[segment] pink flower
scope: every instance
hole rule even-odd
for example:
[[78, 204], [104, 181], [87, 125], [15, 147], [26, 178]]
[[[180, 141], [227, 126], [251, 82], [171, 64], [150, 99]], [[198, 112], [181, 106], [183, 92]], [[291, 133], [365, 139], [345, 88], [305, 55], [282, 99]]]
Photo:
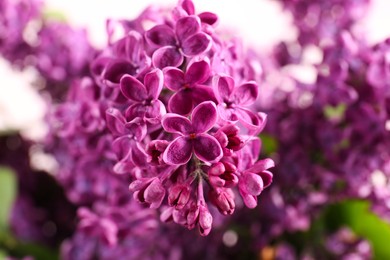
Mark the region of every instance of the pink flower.
[[163, 155], [163, 159], [167, 164], [176, 165], [186, 164], [191, 158], [193, 153], [202, 161], [211, 163], [219, 160], [223, 155], [221, 147], [219, 143], [214, 137], [207, 133], [215, 124], [217, 120], [217, 112], [215, 104], [209, 100], [198, 105], [193, 111], [191, 116], [191, 120], [185, 117], [175, 114], [170, 113], [166, 114], [162, 120], [162, 125], [166, 132], [179, 134], [180, 136], [173, 140], [166, 149]]

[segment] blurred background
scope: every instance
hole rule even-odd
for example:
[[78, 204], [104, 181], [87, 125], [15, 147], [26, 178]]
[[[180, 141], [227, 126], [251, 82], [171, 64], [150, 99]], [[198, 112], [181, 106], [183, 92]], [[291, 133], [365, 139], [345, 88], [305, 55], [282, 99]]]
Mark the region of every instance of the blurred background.
[[[367, 201], [340, 201], [327, 207], [321, 184], [313, 188], [310, 177], [304, 176], [316, 172], [317, 168], [309, 166], [310, 172], [301, 171], [306, 165], [292, 156], [291, 161], [282, 161], [279, 171], [289, 173], [291, 165], [298, 166], [290, 171], [300, 173], [303, 180], [307, 182], [296, 190], [292, 183], [297, 180], [288, 175], [264, 197], [273, 201], [275, 205], [267, 204], [256, 213], [244, 210], [232, 219], [233, 227], [218, 233], [222, 246], [216, 249], [225, 252], [219, 256], [227, 258], [229, 253], [237, 259], [245, 259], [282, 260], [296, 259], [291, 252], [297, 249], [301, 255], [301, 259], [328, 259], [363, 260], [372, 258], [371, 251], [376, 251], [377, 257], [388, 256], [387, 239], [381, 239], [380, 235], [390, 239], [390, 225], [368, 211], [370, 199], [380, 204], [369, 196], [369, 189], [362, 184], [359, 195], [351, 198], [367, 197]], [[35, 243], [20, 243], [17, 238], [2, 232], [2, 218], [11, 210], [14, 196], [12, 187], [16, 182], [8, 168], [0, 168], [0, 202], [0, 256], [2, 260], [2, 247], [25, 260], [33, 259], [22, 256], [32, 254], [37, 259], [54, 259], [58, 257], [57, 246], [75, 233], [72, 246], [83, 244], [88, 238], [78, 236], [75, 230], [76, 206], [68, 200], [71, 195], [65, 195], [57, 181], [45, 171], [50, 173], [59, 166], [51, 157], [42, 152], [43, 148], [29, 141], [43, 140], [48, 129], [45, 119], [49, 98], [37, 93], [37, 71], [31, 68], [20, 71], [11, 66], [7, 61], [0, 58], [0, 165], [18, 169], [17, 176], [21, 192], [16, 201], [18, 206], [12, 213], [13, 223], [19, 223], [11, 229], [20, 237], [34, 238]], [[270, 0], [193, 0], [198, 10], [215, 12], [219, 17], [218, 30], [227, 30], [229, 34], [243, 39], [244, 44], [265, 55], [275, 52], [275, 46], [281, 42], [295, 42], [299, 31], [294, 27], [292, 15], [284, 10], [279, 2]], [[173, 6], [178, 2], [174, 0], [159, 1], [155, 0], [98, 0], [94, 1], [78, 0], [45, 0], [45, 15], [65, 20], [74, 27], [86, 28], [91, 44], [98, 49], [104, 48], [107, 42], [106, 19], [133, 19], [151, 4]], [[309, 129], [309, 134], [316, 131], [324, 133], [326, 143], [326, 133], [337, 134], [338, 121], [347, 108], [333, 103], [320, 108], [321, 119], [329, 120], [330, 129], [323, 129], [315, 124], [316, 112], [311, 113], [310, 107], [313, 96], [307, 95], [305, 85], [316, 84], [317, 77], [322, 72], [315, 66], [322, 62], [322, 54], [310, 43], [302, 56], [305, 64], [288, 64], [283, 70], [289, 76], [293, 75], [302, 89], [296, 87], [297, 106], [292, 105], [292, 121], [305, 130], [306, 122], [300, 116], [302, 110], [315, 130]], [[372, 0], [365, 17], [354, 26], [354, 31], [365, 35], [365, 45], [374, 45], [383, 41], [390, 36], [390, 0]], [[263, 152], [277, 160], [280, 156], [275, 151], [279, 148], [283, 151], [283, 144], [278, 147], [277, 135], [283, 136], [284, 128], [295, 127], [294, 123], [275, 130], [275, 136], [265, 134], [262, 138], [264, 143]], [[370, 171], [370, 177], [359, 181], [386, 188], [378, 191], [377, 197], [387, 198], [389, 181], [388, 172], [378, 170]], [[272, 223], [268, 229], [252, 219], [268, 220], [262, 209], [276, 212], [278, 221], [288, 215], [286, 222], [294, 219], [295, 223]], [[240, 257], [239, 246], [245, 253], [249, 251], [248, 241], [252, 242], [249, 233], [258, 234], [255, 244], [257, 252]], [[326, 246], [334, 255], [326, 255], [321, 258], [307, 257], [306, 247], [321, 253]], [[277, 121], [290, 112], [290, 107], [283, 111], [277, 107], [273, 113], [283, 115], [276, 118], [268, 131], [272, 134], [272, 126], [279, 126]], [[90, 248], [73, 248], [64, 242], [61, 250], [76, 251], [80, 254], [78, 259], [83, 259], [82, 251], [95, 250]], [[308, 150], [310, 162], [322, 169], [322, 160]], [[270, 244], [262, 238], [267, 232], [281, 235]], [[234, 222], [254, 222], [249, 231], [239, 225], [235, 226]], [[325, 206], [318, 219], [311, 214], [318, 205]], [[90, 212], [79, 210], [79, 217], [88, 219]], [[284, 90], [289, 89], [290, 78], [279, 87]], [[300, 201], [310, 201], [308, 208], [295, 201], [298, 196]], [[353, 131], [359, 132], [362, 128], [352, 120]], [[349, 228], [339, 228], [335, 223], [349, 223]], [[300, 145], [301, 137], [298, 132], [295, 141]], [[386, 118], [386, 131], [390, 129], [390, 121]], [[390, 203], [383, 216], [389, 216]], [[280, 212], [272, 207], [276, 205], [284, 209]], [[363, 99], [362, 112], [366, 111], [366, 103]], [[320, 171], [326, 180], [327, 169]], [[180, 230], [171, 237], [181, 237]], [[292, 188], [284, 193], [283, 186]], [[30, 161], [34, 164], [35, 169], [30, 169]], [[198, 243], [205, 246], [207, 239]], [[45, 191], [53, 197], [47, 199]], [[302, 138], [303, 143], [312, 137]], [[26, 174], [34, 170], [34, 176]], [[349, 257], [340, 258], [343, 253]], [[317, 147], [310, 143], [309, 148]], [[362, 226], [359, 219], [367, 225]], [[23, 218], [32, 215], [32, 219]], [[183, 235], [183, 241], [189, 238]], [[263, 57], [266, 65], [268, 60]]]

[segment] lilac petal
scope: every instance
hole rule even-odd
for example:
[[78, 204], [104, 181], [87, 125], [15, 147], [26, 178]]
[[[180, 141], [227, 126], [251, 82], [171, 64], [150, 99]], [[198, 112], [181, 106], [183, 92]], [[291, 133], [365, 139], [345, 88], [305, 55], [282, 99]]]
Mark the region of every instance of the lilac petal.
[[101, 76], [103, 73], [105, 69], [114, 59], [113, 59], [109, 57], [97, 57], [91, 64], [91, 71], [94, 76]]
[[177, 67], [181, 65], [183, 61], [183, 57], [181, 53], [178, 51], [176, 47], [168, 46], [157, 49], [153, 54], [152, 57], [152, 62], [154, 67], [162, 69], [169, 66]]
[[247, 193], [254, 196], [258, 196], [262, 192], [264, 188], [264, 184], [262, 179], [259, 175], [252, 173], [248, 173], [246, 172], [242, 177], [240, 184]]
[[148, 185], [150, 184], [151, 180], [152, 179], [142, 178], [144, 179], [139, 179], [132, 182], [129, 186], [129, 191], [134, 192], [143, 189]]
[[184, 0], [181, 5], [182, 8], [186, 11], [188, 15], [192, 15], [195, 14], [195, 8], [193, 2], [190, 0]]
[[127, 157], [132, 146], [132, 142], [134, 141], [127, 136], [122, 136], [118, 138], [113, 141], [112, 146], [114, 152], [120, 160]]
[[140, 167], [142, 168], [147, 166], [147, 154], [138, 142], [137, 143], [133, 142], [131, 148], [130, 155], [130, 159], [134, 164], [135, 166]]
[[139, 118], [135, 118], [129, 122], [126, 123], [125, 126], [127, 130], [128, 133], [132, 135], [135, 140], [142, 140], [145, 136], [147, 132], [147, 127], [143, 119]]
[[126, 38], [126, 54], [129, 60], [133, 61], [137, 61], [141, 55], [143, 51], [144, 48], [143, 43], [143, 39], [141, 34], [135, 31], [130, 31]]
[[122, 94], [127, 98], [133, 101], [143, 102], [146, 98], [147, 100], [147, 93], [144, 85], [138, 80], [132, 76], [128, 75], [124, 75], [120, 81], [120, 86]]
[[165, 196], [165, 189], [162, 185], [161, 181], [157, 178], [156, 177], [144, 191], [145, 201], [151, 204], [150, 207], [151, 208], [158, 208], [161, 204]]
[[169, 67], [164, 69], [164, 81], [167, 88], [173, 91], [177, 91], [183, 87], [184, 85], [184, 75], [183, 71], [175, 67]]
[[202, 61], [192, 63], [187, 70], [186, 74], [185, 75], [185, 82], [190, 84], [191, 85], [199, 84], [203, 83], [209, 78], [210, 74], [210, 68], [209, 63], [204, 60], [200, 60]]
[[152, 123], [151, 119], [158, 119], [158, 122], [154, 122], [158, 124], [161, 119], [161, 117], [165, 115], [166, 113], [165, 105], [159, 100], [156, 100], [152, 102], [150, 106], [148, 106], [146, 112], [145, 116], [148, 121]]
[[192, 16], [187, 16], [179, 19], [176, 24], [176, 34], [179, 40], [182, 42], [191, 36], [192, 36], [200, 31], [200, 19], [196, 16], [190, 15]]
[[248, 82], [243, 84], [239, 87], [235, 89], [234, 94], [234, 99], [236, 104], [241, 104], [239, 105], [245, 106], [253, 104], [256, 100], [258, 95], [258, 87], [256, 83], [254, 82]]
[[192, 141], [184, 137], [178, 137], [170, 143], [164, 152], [163, 156], [163, 160], [168, 164], [173, 165], [182, 165], [187, 163], [191, 158], [193, 149], [193, 145]]
[[264, 188], [268, 187], [272, 182], [273, 178], [273, 174], [270, 172], [268, 171], [264, 171], [260, 173], [261, 178], [262, 177], [264, 185]]
[[194, 35], [190, 37], [183, 41], [181, 45], [183, 52], [184, 56], [191, 57], [199, 55], [207, 51], [211, 48], [212, 40], [210, 36], [202, 32]]
[[217, 107], [218, 113], [220, 117], [223, 121], [230, 122], [234, 123], [238, 121], [238, 119], [234, 112], [235, 112], [235, 110], [226, 108], [223, 104], [219, 104]]
[[125, 133], [125, 125], [126, 121], [124, 117], [120, 111], [114, 108], [110, 108], [106, 110], [106, 123], [108, 128], [113, 134], [114, 135], [121, 135]]
[[148, 97], [153, 99], [157, 99], [163, 87], [163, 82], [164, 82], [163, 78], [163, 74], [161, 70], [157, 69], [156, 69], [145, 75], [144, 82], [146, 89], [147, 87]]
[[116, 163], [113, 168], [114, 173], [119, 174], [126, 174], [132, 172], [133, 169], [134, 171], [134, 164], [131, 162], [125, 159]]
[[194, 105], [197, 105], [205, 101], [214, 101], [212, 102], [217, 103], [216, 99], [212, 88], [208, 86], [196, 85], [195, 87], [191, 88], [192, 96], [192, 98]]
[[215, 124], [217, 122], [218, 116], [216, 106], [213, 102], [209, 101], [205, 101], [200, 104], [196, 107], [194, 109], [192, 113], [192, 123], [195, 133], [202, 133], [206, 132], [212, 128]]
[[210, 163], [218, 161], [222, 157], [223, 153], [222, 149], [218, 141], [213, 137], [207, 134], [198, 134], [194, 142], [194, 152], [197, 157], [201, 160], [205, 162], [210, 162]]
[[210, 233], [212, 226], [213, 218], [211, 214], [207, 208], [203, 206], [200, 208], [199, 215], [199, 229], [200, 233], [202, 236], [206, 236]]
[[172, 133], [187, 134], [191, 132], [192, 132], [192, 128], [191, 121], [187, 118], [186, 117], [171, 113], [167, 113], [163, 118], [161, 123], [165, 131]]
[[176, 42], [175, 33], [173, 29], [166, 25], [157, 25], [152, 28], [145, 33], [145, 35], [146, 39], [158, 46], [162, 47], [163, 46], [171, 45], [175, 45]]
[[168, 107], [170, 112], [176, 113], [182, 115], [188, 115], [191, 111], [193, 107], [192, 96], [192, 90], [190, 89], [181, 89], [170, 98], [168, 102]]
[[141, 117], [139, 118], [144, 118], [145, 116], [147, 107], [145, 106], [141, 103], [136, 103], [132, 105], [125, 111], [125, 113], [126, 119], [130, 121], [136, 118]]
[[273, 160], [269, 158], [268, 158], [256, 162], [251, 168], [246, 171], [254, 173], [260, 173], [266, 170], [275, 166], [275, 164]]
[[218, 16], [216, 14], [209, 12], [203, 12], [198, 15], [198, 16], [201, 20], [202, 23], [205, 23], [210, 25], [214, 25], [218, 20]]
[[219, 76], [215, 78], [215, 84], [214, 88], [216, 96], [219, 102], [221, 103], [225, 100], [229, 99], [234, 89], [235, 83], [233, 78], [229, 76]]
[[257, 199], [257, 197], [243, 192], [240, 190], [239, 190], [242, 197], [245, 205], [249, 208], [252, 209], [256, 207], [258, 202]]
[[250, 134], [257, 134], [263, 129], [264, 125], [264, 123], [258, 115], [254, 113], [250, 110], [242, 108], [237, 108], [236, 110], [235, 108], [236, 117], [237, 115], [238, 119], [243, 126], [247, 128]]
[[132, 120], [139, 117], [144, 119], [148, 121], [149, 123], [154, 124], [158, 124], [160, 121], [162, 116], [166, 114], [165, 105], [159, 100], [155, 100], [150, 103], [150, 105], [144, 105], [139, 103], [132, 105], [127, 109], [125, 113], [126, 117], [128, 120]]
[[118, 59], [113, 61], [108, 64], [105, 71], [104, 72], [103, 78], [113, 83], [119, 83], [123, 75], [136, 75], [137, 68], [126, 60], [120, 60]]

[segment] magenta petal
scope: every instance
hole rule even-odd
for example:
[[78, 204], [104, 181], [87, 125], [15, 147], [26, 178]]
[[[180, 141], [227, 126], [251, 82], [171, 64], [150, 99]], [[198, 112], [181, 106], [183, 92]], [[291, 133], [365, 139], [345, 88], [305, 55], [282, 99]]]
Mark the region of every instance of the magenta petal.
[[235, 116], [234, 111], [233, 109], [229, 109], [225, 107], [221, 104], [219, 104], [217, 108], [218, 109], [218, 113], [222, 121], [231, 122], [235, 123], [238, 119], [236, 115]]
[[244, 202], [244, 203], [248, 208], [252, 209], [256, 207], [258, 203], [257, 198], [257, 197], [243, 192], [240, 190], [239, 190]]
[[202, 32], [194, 35], [190, 37], [183, 41], [181, 45], [183, 52], [184, 55], [188, 57], [192, 57], [198, 55], [199, 55], [207, 51], [211, 48], [212, 41], [210, 36]]
[[198, 16], [201, 20], [202, 23], [205, 23], [210, 25], [214, 25], [218, 20], [218, 16], [216, 14], [209, 12], [203, 12], [198, 15]]
[[175, 113], [182, 115], [188, 115], [191, 111], [193, 107], [192, 97], [192, 93], [191, 89], [181, 89], [170, 98], [168, 104], [169, 111]]
[[183, 57], [181, 53], [178, 51], [176, 47], [168, 46], [157, 49], [153, 54], [152, 57], [152, 62], [155, 67], [162, 69], [169, 66], [177, 67], [181, 65], [183, 61]]
[[188, 134], [192, 132], [192, 128], [191, 121], [187, 118], [186, 117], [171, 113], [168, 113], [163, 117], [162, 121], [162, 125], [165, 130], [166, 131], [171, 133]]
[[194, 105], [197, 105], [205, 101], [212, 101], [216, 103], [217, 103], [217, 101], [215, 97], [214, 92], [212, 88], [208, 86], [198, 85], [197, 85], [191, 88], [192, 95], [192, 98]]
[[165, 196], [165, 189], [162, 184], [160, 180], [157, 178], [155, 178], [144, 191], [145, 201], [151, 204], [149, 208], [158, 208], [161, 204]]
[[187, 163], [191, 158], [193, 149], [193, 145], [192, 141], [184, 137], [178, 137], [170, 143], [164, 152], [163, 156], [163, 160], [168, 164], [173, 165], [182, 165]]
[[130, 31], [126, 38], [126, 42], [125, 40], [126, 46], [125, 45], [126, 56], [127, 56], [129, 60], [136, 61], [138, 60], [140, 55], [143, 51], [144, 46], [143, 45], [143, 38], [141, 34], [135, 31]]
[[255, 135], [259, 133], [264, 127], [265, 123], [260, 116], [254, 113], [250, 110], [242, 108], [236, 108], [235, 111], [237, 117], [241, 124], [248, 129], [248, 132], [253, 135]]
[[253, 173], [246, 173], [244, 174], [243, 174], [240, 185], [246, 188], [244, 188], [247, 193], [254, 196], [258, 196], [263, 191], [264, 187], [263, 179], [258, 175]]
[[216, 96], [219, 102], [223, 102], [223, 100], [228, 99], [229, 99], [234, 89], [235, 83], [233, 78], [229, 76], [220, 76], [215, 79], [216, 86], [214, 88]]
[[143, 84], [134, 77], [129, 75], [124, 75], [126, 76], [123, 76], [120, 82], [120, 86], [122, 94], [129, 99], [133, 101], [137, 101], [139, 102], [144, 101], [147, 97], [146, 89], [145, 88]]
[[176, 24], [176, 34], [178, 38], [181, 42], [185, 40], [191, 36], [199, 32], [200, 30], [200, 19], [196, 16], [190, 15], [192, 16], [187, 16], [179, 19]]
[[113, 141], [112, 146], [114, 152], [120, 160], [127, 157], [131, 149], [133, 140], [131, 139], [127, 136], [122, 136], [118, 138]]
[[195, 133], [204, 133], [211, 129], [215, 124], [218, 118], [218, 116], [216, 106], [213, 102], [209, 101], [205, 101], [200, 104], [196, 107], [194, 109], [192, 113], [192, 123]]
[[241, 104], [239, 105], [245, 106], [253, 104], [256, 100], [258, 95], [258, 87], [256, 83], [254, 82], [248, 82], [243, 84], [239, 87], [235, 89], [234, 94], [234, 99], [236, 104]]
[[141, 147], [139, 143], [135, 143], [135, 142], [132, 144], [130, 158], [134, 165], [138, 167], [146, 167], [147, 165], [147, 155], [143, 148]]
[[145, 35], [146, 39], [158, 46], [176, 45], [175, 44], [176, 42], [175, 33], [172, 28], [166, 25], [157, 25], [152, 28], [145, 33]]
[[103, 74], [103, 78], [113, 83], [118, 84], [123, 76], [127, 74], [130, 75], [136, 75], [136, 72], [137, 68], [132, 64], [126, 60], [118, 59], [113, 59], [106, 67]]
[[261, 178], [262, 177], [264, 185], [264, 188], [268, 187], [272, 182], [273, 178], [273, 174], [269, 171], [264, 171], [260, 173]]
[[273, 160], [269, 158], [268, 158], [266, 159], [265, 159], [258, 161], [251, 167], [246, 171], [250, 172], [255, 173], [260, 173], [266, 170], [275, 166], [275, 164]]
[[203, 83], [209, 78], [210, 74], [210, 68], [209, 63], [204, 60], [200, 60], [202, 61], [192, 63], [187, 70], [186, 74], [185, 75], [185, 82], [189, 83], [191, 85], [199, 84]]
[[120, 111], [114, 108], [110, 108], [106, 110], [106, 122], [107, 126], [111, 132], [115, 135], [121, 135], [125, 133], [125, 125], [126, 121], [124, 117]]
[[207, 134], [198, 134], [194, 142], [194, 152], [197, 157], [201, 160], [205, 162], [210, 162], [210, 163], [218, 161], [222, 157], [223, 153], [222, 149], [218, 141], [213, 137]]
[[164, 69], [164, 78], [165, 84], [167, 88], [173, 91], [177, 91], [183, 87], [184, 85], [184, 75], [183, 71], [175, 67], [169, 67]]
[[156, 119], [160, 120], [162, 116], [166, 114], [166, 111], [165, 106], [160, 100], [156, 100], [152, 102], [150, 106], [148, 106], [146, 112], [145, 116], [148, 120], [151, 119]]
[[184, 0], [181, 5], [182, 8], [186, 11], [188, 15], [193, 15], [195, 12], [195, 8], [193, 2], [190, 0]]
[[145, 87], [147, 88], [148, 96], [148, 97], [153, 99], [157, 99], [163, 87], [163, 74], [161, 70], [157, 69], [156, 69], [145, 75], [144, 82]]

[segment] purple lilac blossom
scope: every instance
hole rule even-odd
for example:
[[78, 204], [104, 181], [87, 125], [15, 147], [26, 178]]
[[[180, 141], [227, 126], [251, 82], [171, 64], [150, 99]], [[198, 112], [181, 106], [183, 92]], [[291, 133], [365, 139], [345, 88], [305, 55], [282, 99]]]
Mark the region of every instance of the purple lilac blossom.
[[[260, 224], [252, 226], [254, 239], [262, 248], [275, 238], [285, 233], [308, 230], [312, 222], [327, 205], [347, 199], [364, 199], [370, 201], [372, 208], [381, 218], [389, 220], [389, 154], [388, 149], [389, 131], [388, 84], [385, 80], [388, 68], [386, 57], [388, 50], [388, 39], [371, 47], [366, 44], [363, 37], [344, 30], [339, 35], [335, 36], [324, 46], [319, 46], [323, 57], [319, 63], [311, 64], [316, 76], [313, 83], [303, 83], [288, 72], [290, 66], [302, 65], [302, 60], [275, 55], [283, 60], [272, 61], [265, 72], [269, 94], [265, 94], [269, 99], [265, 101], [260, 99], [260, 109], [269, 115], [265, 133], [275, 140], [277, 147], [271, 156], [277, 160], [274, 184], [260, 197]], [[271, 80], [277, 75], [278, 81]], [[274, 73], [273, 78], [267, 76]]]
[[313, 44], [318, 45], [328, 41], [331, 41], [344, 30], [352, 30], [354, 25], [363, 17], [366, 12], [371, 1], [369, 0], [332, 0], [328, 1], [316, 0], [311, 1], [303, 0], [280, 0], [282, 6], [292, 14], [294, 24], [298, 30], [298, 42], [303, 45]]
[[20, 0], [16, 1], [10, 0], [2, 0], [0, 3], [0, 54], [12, 63], [23, 68], [24, 64], [24, 60], [32, 51], [32, 46], [26, 41], [24, 33], [27, 27], [31, 22], [40, 18], [42, 9], [42, 2], [38, 0]]
[[[98, 142], [104, 140], [112, 147], [98, 151], [112, 154], [116, 160], [113, 170], [119, 175], [114, 178], [131, 180], [130, 189], [136, 200], [153, 208], [168, 205], [161, 214], [163, 221], [173, 221], [190, 229], [198, 226], [200, 233], [205, 236], [210, 232], [213, 220], [209, 207], [213, 204], [224, 216], [234, 213], [237, 195], [241, 196], [249, 208], [257, 206], [257, 196], [271, 183], [272, 174], [267, 170], [273, 166], [272, 160], [258, 161], [260, 146], [258, 135], [264, 127], [266, 120], [265, 114], [251, 112], [250, 107], [258, 96], [258, 86], [254, 81], [254, 63], [236, 41], [227, 42], [214, 32], [217, 16], [207, 12], [196, 15], [192, 1], [180, 1], [172, 12], [160, 13], [152, 19], [153, 9], [148, 9], [136, 19], [127, 22], [122, 20], [114, 25], [124, 27], [125, 35], [116, 41], [110, 39], [108, 45], [91, 64], [92, 77], [100, 96], [89, 105], [97, 104], [96, 114], [87, 116], [88, 122], [106, 121], [98, 131], [102, 136], [93, 138]], [[65, 117], [58, 132], [76, 131], [74, 119], [90, 112], [75, 104], [82, 101], [79, 96], [63, 107], [59, 106], [58, 115]], [[108, 23], [110, 38], [115, 20]], [[147, 29], [143, 28], [144, 20], [153, 24]], [[86, 136], [97, 134], [86, 132]], [[222, 64], [220, 53], [224, 55]], [[70, 114], [67, 107], [75, 113]]]
[[54, 248], [60, 245], [60, 243], [74, 231], [75, 227], [73, 223], [73, 219], [75, 215], [75, 207], [67, 199], [61, 186], [59, 186], [55, 179], [46, 172], [35, 170], [30, 165], [30, 151], [33, 147], [33, 143], [24, 139], [18, 134], [4, 135], [0, 137], [0, 165], [9, 167], [15, 172], [17, 181], [17, 196], [11, 211], [10, 218], [10, 228], [14, 236], [20, 241], [34, 243], [39, 243]]
[[41, 1], [33, 0], [25, 0], [11, 1], [5, 0], [0, 2], [0, 54], [12, 64], [20, 69], [24, 69], [27, 67], [33, 67], [40, 73], [43, 86], [37, 86], [49, 93], [51, 98], [50, 102], [57, 101], [63, 99], [67, 90], [67, 86], [71, 83], [73, 79], [88, 75], [88, 66], [95, 53], [95, 51], [88, 39], [86, 29], [73, 28], [65, 22], [52, 17], [44, 12], [44, 5]]

